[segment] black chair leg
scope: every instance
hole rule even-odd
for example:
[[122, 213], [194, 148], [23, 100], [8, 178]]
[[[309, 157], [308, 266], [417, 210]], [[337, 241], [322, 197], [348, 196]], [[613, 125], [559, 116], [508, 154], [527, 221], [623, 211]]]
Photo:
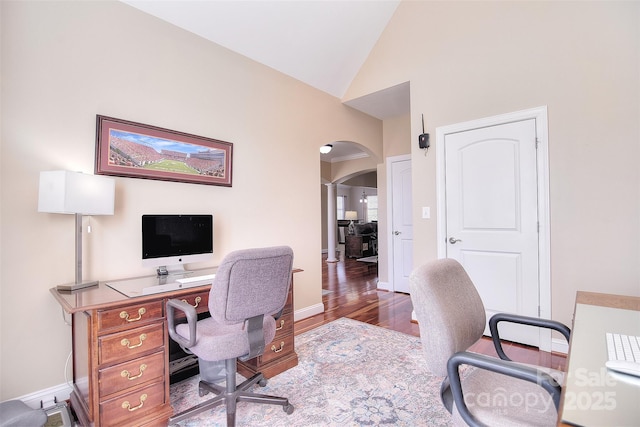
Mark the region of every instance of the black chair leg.
[[235, 427], [235, 424], [236, 414], [234, 411], [233, 413], [228, 410], [227, 411], [227, 427]]
[[236, 401], [238, 392], [236, 384], [236, 374], [237, 370], [236, 359], [230, 359], [225, 362], [226, 374], [226, 385], [225, 402], [227, 417], [227, 427], [235, 427], [236, 411]]
[[257, 384], [265, 385], [266, 381], [261, 373], [256, 374], [237, 386], [236, 378], [237, 370], [236, 359], [231, 359], [225, 361], [226, 379], [226, 383], [224, 389], [219, 385], [202, 381], [199, 382], [199, 392], [201, 397], [211, 392], [217, 395], [213, 398], [173, 416], [169, 421], [170, 426], [174, 424], [204, 411], [209, 410], [218, 405], [224, 403], [227, 415], [227, 427], [235, 427], [237, 402], [242, 401], [265, 404], [280, 405], [287, 414], [291, 414], [295, 408], [289, 402], [287, 398], [257, 394], [247, 391]]

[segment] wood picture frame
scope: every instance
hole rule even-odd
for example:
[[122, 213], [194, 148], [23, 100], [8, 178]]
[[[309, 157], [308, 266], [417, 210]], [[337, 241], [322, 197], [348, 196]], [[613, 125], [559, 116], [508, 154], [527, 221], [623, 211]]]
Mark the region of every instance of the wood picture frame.
[[95, 174], [202, 184], [232, 187], [232, 164], [233, 144], [223, 141], [115, 118], [96, 115], [96, 157]]

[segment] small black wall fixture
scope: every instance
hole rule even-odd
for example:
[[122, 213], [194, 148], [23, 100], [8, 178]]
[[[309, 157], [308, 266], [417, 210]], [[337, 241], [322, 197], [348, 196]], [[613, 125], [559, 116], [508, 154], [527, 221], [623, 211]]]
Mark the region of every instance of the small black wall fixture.
[[424, 124], [424, 115], [422, 115], [422, 131], [423, 133], [419, 135], [419, 148], [422, 149], [428, 149], [430, 145], [429, 138], [429, 134], [425, 133]]

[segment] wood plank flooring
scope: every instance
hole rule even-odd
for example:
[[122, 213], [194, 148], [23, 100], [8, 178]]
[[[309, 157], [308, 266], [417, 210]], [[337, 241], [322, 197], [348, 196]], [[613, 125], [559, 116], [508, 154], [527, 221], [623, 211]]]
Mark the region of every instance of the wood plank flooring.
[[[345, 317], [419, 337], [419, 326], [410, 320], [413, 308], [410, 296], [407, 294], [377, 290], [377, 270], [374, 266], [344, 257], [342, 250], [339, 262], [327, 263], [324, 256], [322, 263], [324, 313], [313, 316], [296, 322], [295, 327], [296, 335], [337, 319], [341, 317]], [[539, 351], [537, 348], [506, 342], [503, 347], [508, 356], [517, 361], [564, 370], [566, 359], [564, 355]], [[472, 351], [498, 357], [489, 338], [483, 338], [471, 348]]]

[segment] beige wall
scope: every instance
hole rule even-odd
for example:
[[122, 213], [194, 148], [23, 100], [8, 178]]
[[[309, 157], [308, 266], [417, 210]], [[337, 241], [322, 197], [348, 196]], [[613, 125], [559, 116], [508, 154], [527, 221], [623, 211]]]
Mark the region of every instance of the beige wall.
[[[411, 154], [411, 147], [412, 143], [411, 134], [411, 116], [408, 114], [390, 118], [383, 120], [383, 147], [384, 159], [391, 157], [402, 155]], [[417, 137], [415, 143], [417, 145]]]
[[64, 383], [64, 363], [71, 349], [70, 331], [48, 289], [73, 280], [73, 217], [37, 212], [38, 177], [41, 170], [67, 169], [93, 173], [96, 113], [234, 142], [232, 188], [125, 178], [116, 178], [116, 209], [114, 217], [88, 217], [94, 232], [85, 236], [85, 277], [107, 279], [152, 273], [140, 266], [140, 216], [145, 213], [213, 213], [215, 217], [215, 264], [230, 250], [250, 246], [286, 244], [295, 249], [295, 265], [305, 270], [296, 276], [295, 310], [321, 303], [320, 146], [338, 140], [356, 141], [370, 150], [381, 154], [381, 122], [342, 105], [337, 99], [119, 2], [0, 2], [2, 38], [1, 207], [0, 337], [0, 401]]
[[640, 157], [640, 2], [429, 2], [403, 1], [344, 98], [349, 100], [407, 81], [411, 83], [411, 137], [414, 206], [432, 206], [432, 220], [420, 219], [418, 209], [414, 212], [414, 265], [437, 257], [436, 240], [436, 145], [426, 157], [414, 142], [421, 130], [420, 116], [422, 112], [434, 145], [436, 127], [541, 106], [548, 105], [550, 182], [552, 318], [570, 324], [576, 289], [640, 295], [640, 180], [638, 164]]

